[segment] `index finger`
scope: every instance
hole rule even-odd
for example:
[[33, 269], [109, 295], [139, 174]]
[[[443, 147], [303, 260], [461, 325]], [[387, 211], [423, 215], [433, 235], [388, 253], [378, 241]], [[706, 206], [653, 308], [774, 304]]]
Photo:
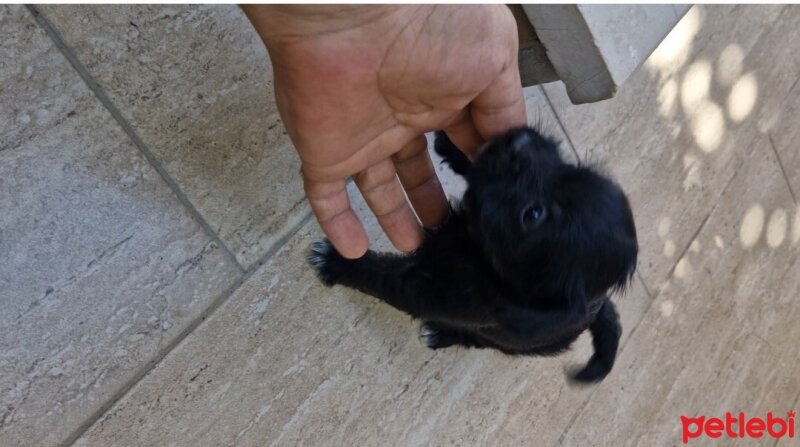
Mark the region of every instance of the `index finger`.
[[365, 254], [368, 248], [368, 239], [362, 224], [351, 207], [349, 198], [346, 191], [346, 183], [344, 179], [327, 182], [314, 181], [303, 174], [304, 189], [315, 216], [322, 230], [339, 253], [346, 258], [351, 259], [359, 258]]

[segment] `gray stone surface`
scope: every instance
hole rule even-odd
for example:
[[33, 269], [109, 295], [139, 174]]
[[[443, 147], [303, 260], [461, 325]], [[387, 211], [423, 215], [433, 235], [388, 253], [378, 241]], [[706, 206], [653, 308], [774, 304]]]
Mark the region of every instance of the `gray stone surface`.
[[[0, 53], [0, 130], [0, 366], [0, 446], [57, 445], [104, 407], [116, 393], [137, 377], [204, 309], [239, 277], [238, 270], [191, 219], [166, 185], [141, 156], [24, 8], [0, 5]], [[30, 122], [18, 118], [29, 114]]]
[[[761, 134], [752, 117], [734, 120], [726, 109], [733, 83], [752, 70], [792, 77], [789, 71], [773, 71], [773, 64], [760, 59], [764, 50], [759, 43], [771, 41], [775, 46], [779, 35], [783, 40], [791, 26], [780, 27], [781, 32], [771, 32], [781, 14], [781, 6], [737, 7], [725, 6], [699, 7], [693, 8], [643, 67], [628, 80], [623, 90], [612, 100], [580, 106], [571, 105], [561, 86], [547, 83], [544, 88], [578, 152], [586, 162], [601, 164], [617, 178], [631, 198], [642, 251], [639, 271], [652, 291], [668, 274], [691, 241], [694, 234], [719, 200], [719, 195]], [[739, 70], [729, 68], [736, 63], [722, 63], [729, 59], [738, 60]], [[728, 56], [735, 44], [740, 58]], [[732, 78], [728, 85], [718, 80]], [[791, 16], [796, 20], [797, 10]]]
[[282, 126], [273, 97], [271, 66], [262, 43], [241, 11], [235, 5], [215, 6], [123, 6], [69, 6], [47, 5], [40, 8], [54, 26], [191, 201], [246, 269], [262, 257], [284, 235], [311, 212], [303, 198], [298, 159]]
[[0, 43], [0, 108], [0, 149], [7, 150], [16, 148], [41, 132], [62, 123], [69, 117], [53, 113], [54, 109], [69, 114], [71, 108], [84, 106], [94, 98], [84, 95], [85, 85], [77, 76], [64, 76], [63, 59], [59, 53], [53, 51], [52, 45], [42, 43], [47, 40], [32, 20], [19, 21], [20, 15], [27, 15], [22, 6], [0, 8], [0, 24], [4, 31]]

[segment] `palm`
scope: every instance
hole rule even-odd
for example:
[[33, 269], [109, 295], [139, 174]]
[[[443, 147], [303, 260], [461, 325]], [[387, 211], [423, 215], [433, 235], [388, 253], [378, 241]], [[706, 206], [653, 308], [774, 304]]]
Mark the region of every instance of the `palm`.
[[473, 155], [482, 140], [526, 122], [517, 66], [517, 37], [514, 19], [504, 6], [466, 7], [422, 6], [404, 9], [361, 26], [287, 43], [283, 53], [292, 57], [273, 57], [276, 96], [281, 114], [302, 161], [306, 193], [325, 233], [344, 256], [355, 257], [362, 255], [367, 244], [363, 229], [349, 205], [345, 190], [345, 179], [352, 176], [391, 242], [402, 251], [416, 248], [422, 238], [418, 223], [402, 192], [404, 188], [423, 225], [430, 226], [440, 223], [447, 211], [446, 201], [427, 152], [423, 133], [442, 128], [463, 151]]

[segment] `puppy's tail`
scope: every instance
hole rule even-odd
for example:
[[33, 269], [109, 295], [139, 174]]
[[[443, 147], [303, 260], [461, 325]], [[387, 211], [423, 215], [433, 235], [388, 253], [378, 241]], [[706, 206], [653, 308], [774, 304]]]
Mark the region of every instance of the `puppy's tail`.
[[573, 381], [586, 384], [600, 381], [610, 372], [614, 364], [622, 331], [618, 314], [613, 303], [606, 296], [595, 320], [589, 327], [593, 341], [594, 353], [587, 365], [582, 369], [570, 375]]

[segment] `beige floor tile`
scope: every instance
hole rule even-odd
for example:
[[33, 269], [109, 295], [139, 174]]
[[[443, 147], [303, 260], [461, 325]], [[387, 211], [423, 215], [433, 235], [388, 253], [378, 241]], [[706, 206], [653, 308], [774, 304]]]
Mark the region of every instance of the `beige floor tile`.
[[[747, 87], [735, 87], [752, 70], [768, 73], [773, 67], [773, 59], [762, 56], [765, 41], [775, 45], [777, 38], [796, 33], [796, 25], [784, 22], [787, 15], [797, 20], [797, 9], [792, 9], [788, 15], [778, 6], [757, 5], [753, 6], [699, 6], [692, 9], [656, 52], [624, 85], [614, 99], [595, 104], [576, 106], [570, 104], [561, 84], [549, 84], [544, 87], [579, 154], [589, 163], [599, 163], [613, 173], [627, 191], [631, 199], [642, 249], [640, 271], [648, 286], [653, 287], [669, 273], [718, 199], [719, 194], [729, 181], [760, 132], [754, 124], [762, 99], [757, 100], [750, 115], [744, 114], [749, 100]], [[735, 88], [741, 104], [734, 118], [726, 106]], [[767, 96], [772, 94], [770, 84], [759, 81], [760, 86]]]
[[41, 6], [43, 12], [112, 101], [192, 202], [246, 269], [258, 260], [310, 212], [303, 198], [298, 159], [283, 128], [274, 102], [271, 68], [263, 44], [243, 14], [235, 5], [215, 6], [123, 6], [54, 6]]
[[[795, 208], [767, 139], [763, 136], [753, 144], [751, 154], [723, 195], [720, 202], [666, 282], [661, 285], [659, 294], [620, 357], [617, 374], [601, 386], [614, 391], [603, 395], [596, 393], [572, 425], [561, 445], [679, 445], [681, 441], [681, 416], [723, 416], [726, 411], [764, 417], [768, 411], [783, 415], [794, 408], [800, 387], [800, 379], [797, 375], [799, 352], [795, 341], [800, 330], [795, 323], [800, 314], [795, 303], [800, 287], [798, 244], [777, 236], [786, 228], [771, 222], [775, 211]], [[708, 438], [691, 445], [711, 445]]]
[[[0, 369], [0, 446], [49, 446], [63, 441], [140, 373], [143, 369], [240, 276], [234, 264], [194, 223], [167, 186], [141, 156], [23, 6], [0, 6], [0, 53], [0, 121], [5, 127], [7, 118], [16, 123], [9, 132], [3, 127], [0, 149]], [[30, 122], [18, 118], [29, 114]]]
[[[21, 14], [20, 7], [0, 8], [0, 22], [5, 30], [14, 30], [18, 32], [4, 32], [0, 44], [0, 80], [4, 81], [0, 87], [0, 148], [7, 151], [18, 147], [43, 131], [60, 124], [72, 116], [53, 114], [53, 108], [71, 114], [72, 108], [85, 107], [87, 103], [93, 102], [94, 98], [84, 95], [85, 84], [75, 76], [63, 76], [63, 70], [52, 68], [61, 66], [63, 62], [59, 55], [52, 51], [52, 46], [44, 44], [36, 23], [30, 20], [17, 23]], [[19, 51], [23, 47], [27, 51]]]

